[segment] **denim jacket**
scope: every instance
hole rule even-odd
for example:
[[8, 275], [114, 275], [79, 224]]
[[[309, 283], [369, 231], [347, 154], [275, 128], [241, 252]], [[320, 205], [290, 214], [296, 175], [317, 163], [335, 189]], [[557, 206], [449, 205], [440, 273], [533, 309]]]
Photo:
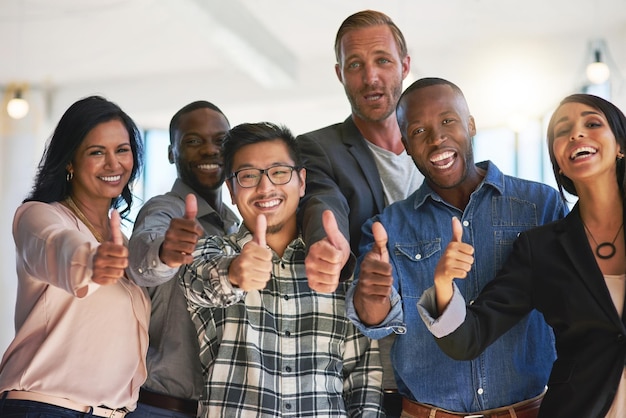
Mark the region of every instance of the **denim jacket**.
[[438, 347], [419, 315], [417, 303], [424, 290], [432, 286], [435, 267], [451, 238], [451, 217], [457, 216], [463, 224], [463, 241], [476, 247], [475, 262], [466, 279], [454, 281], [470, 304], [487, 282], [493, 278], [509, 254], [519, 232], [564, 217], [568, 209], [556, 190], [547, 185], [504, 175], [492, 162], [488, 161], [476, 165], [486, 170], [485, 178], [471, 196], [467, 207], [462, 211], [446, 203], [425, 183], [407, 199], [390, 205], [379, 215], [369, 220], [363, 227], [363, 236], [360, 247], [360, 261], [373, 245], [372, 222], [381, 221], [389, 236], [388, 249], [394, 277], [394, 285], [391, 296], [392, 309], [386, 319], [377, 326], [367, 327], [360, 321], [354, 309], [353, 296], [356, 281], [348, 292], [346, 302], [349, 317], [366, 336], [378, 339], [395, 332], [398, 336], [390, 353], [399, 392], [410, 399], [456, 412], [472, 412], [508, 405], [534, 397], [544, 390], [555, 355], [553, 334], [539, 313], [534, 311], [472, 361], [455, 361], [445, 355]]

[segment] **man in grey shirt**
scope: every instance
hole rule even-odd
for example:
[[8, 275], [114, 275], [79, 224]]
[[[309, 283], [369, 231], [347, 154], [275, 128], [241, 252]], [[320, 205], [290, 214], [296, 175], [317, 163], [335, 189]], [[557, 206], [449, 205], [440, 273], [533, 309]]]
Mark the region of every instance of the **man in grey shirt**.
[[150, 199], [139, 212], [129, 244], [129, 270], [134, 281], [141, 286], [146, 286], [152, 302], [152, 311], [149, 331], [150, 343], [147, 356], [148, 377], [141, 389], [137, 409], [130, 415], [134, 418], [153, 417], [171, 417], [182, 418], [196, 415], [198, 402], [204, 387], [197, 337], [187, 309], [187, 304], [176, 279], [180, 266], [191, 262], [197, 239], [204, 235], [223, 235], [236, 231], [239, 223], [237, 215], [223, 204], [221, 187], [224, 181], [222, 150], [222, 141], [230, 126], [226, 116], [214, 105], [205, 101], [196, 101], [185, 106], [174, 115], [170, 124], [170, 144], [168, 152], [169, 161], [176, 165], [178, 176], [170, 192]]

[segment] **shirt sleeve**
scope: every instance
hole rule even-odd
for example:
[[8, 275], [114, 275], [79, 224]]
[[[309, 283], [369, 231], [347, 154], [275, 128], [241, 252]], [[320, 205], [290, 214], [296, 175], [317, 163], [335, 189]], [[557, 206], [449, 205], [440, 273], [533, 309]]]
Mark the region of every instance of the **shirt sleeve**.
[[425, 290], [417, 304], [418, 311], [428, 330], [437, 338], [441, 338], [453, 332], [464, 322], [466, 315], [466, 303], [457, 285], [453, 281], [453, 295], [448, 305], [442, 314], [436, 318], [437, 314], [436, 295], [434, 286]]
[[190, 307], [201, 307], [206, 308], [225, 307], [235, 304], [244, 298], [246, 292], [232, 285], [228, 276], [228, 271], [231, 263], [239, 254], [239, 249], [229, 242], [227, 237], [212, 236], [207, 238], [200, 239], [193, 254], [195, 260], [183, 269], [179, 279], [186, 298]]
[[129, 242], [129, 266], [128, 271], [131, 278], [140, 286], [156, 286], [166, 282], [175, 276], [179, 269], [178, 267], [171, 268], [160, 260], [159, 253], [166, 232], [172, 219], [184, 216], [184, 202], [173, 196], [164, 195], [152, 199], [143, 206], [136, 219], [134, 229]]
[[97, 290], [101, 286], [92, 281], [93, 271], [93, 260], [99, 244], [95, 238], [79, 230], [78, 225], [69, 220], [50, 204], [39, 202], [29, 202], [24, 204], [17, 210], [13, 225], [13, 231], [18, 269], [23, 269], [31, 277], [42, 282], [62, 289], [75, 296], [80, 297], [88, 296]]
[[361, 321], [356, 311], [354, 304], [354, 294], [357, 280], [348, 289], [346, 295], [346, 310], [347, 316], [354, 325], [366, 336], [373, 339], [380, 339], [393, 333], [400, 334], [406, 333], [406, 327], [403, 321], [403, 314], [401, 298], [395, 287], [392, 287], [390, 296], [391, 304], [391, 309], [388, 315], [380, 324], [373, 326], [367, 326]]
[[379, 417], [382, 413], [382, 366], [380, 360], [380, 354], [377, 341], [367, 338], [352, 325], [346, 341], [346, 347], [343, 358], [344, 378], [344, 387], [343, 391], [348, 417]]

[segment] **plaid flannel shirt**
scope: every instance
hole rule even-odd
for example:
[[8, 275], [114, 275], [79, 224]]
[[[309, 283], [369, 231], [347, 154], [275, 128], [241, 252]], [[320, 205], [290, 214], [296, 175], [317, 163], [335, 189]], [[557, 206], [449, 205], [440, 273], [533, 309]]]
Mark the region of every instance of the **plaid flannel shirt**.
[[382, 417], [382, 373], [377, 343], [362, 335], [345, 316], [345, 293], [350, 282], [342, 282], [333, 294], [318, 293], [310, 289], [305, 274], [305, 245], [300, 237], [291, 242], [280, 259], [274, 252], [271, 279], [264, 290], [245, 292], [233, 286], [228, 279], [228, 268], [243, 246], [253, 238], [243, 225], [238, 232], [224, 237], [215, 236], [199, 240], [194, 255], [194, 262], [185, 268], [180, 278], [201, 346], [200, 354], [206, 386], [201, 402], [201, 416], [256, 417]]

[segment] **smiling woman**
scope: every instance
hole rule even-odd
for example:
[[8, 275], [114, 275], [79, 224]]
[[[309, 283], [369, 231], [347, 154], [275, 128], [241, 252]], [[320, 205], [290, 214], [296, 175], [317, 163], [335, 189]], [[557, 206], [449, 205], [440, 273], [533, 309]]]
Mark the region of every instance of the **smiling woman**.
[[126, 241], [120, 230], [119, 208], [123, 217], [130, 212], [132, 201], [131, 186], [141, 167], [142, 145], [139, 133], [132, 119], [115, 104], [103, 98], [93, 96], [77, 101], [67, 110], [58, 124], [42, 159], [32, 192], [15, 213], [13, 229], [17, 258], [18, 289], [15, 317], [16, 335], [0, 363], [0, 414], [24, 418], [34, 411], [69, 417], [89, 412], [96, 416], [121, 416], [135, 408], [139, 387], [146, 378], [145, 358], [148, 336], [149, 302], [141, 289], [126, 277], [125, 269], [128, 264]]

